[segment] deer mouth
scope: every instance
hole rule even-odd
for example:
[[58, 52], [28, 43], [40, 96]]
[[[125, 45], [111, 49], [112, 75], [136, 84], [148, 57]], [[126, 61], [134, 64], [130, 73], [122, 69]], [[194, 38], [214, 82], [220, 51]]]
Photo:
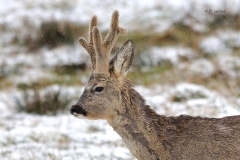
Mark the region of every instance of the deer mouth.
[[70, 110], [70, 113], [76, 117], [82, 116], [81, 117], [83, 116], [86, 117], [87, 113], [82, 107], [81, 105], [73, 105]]

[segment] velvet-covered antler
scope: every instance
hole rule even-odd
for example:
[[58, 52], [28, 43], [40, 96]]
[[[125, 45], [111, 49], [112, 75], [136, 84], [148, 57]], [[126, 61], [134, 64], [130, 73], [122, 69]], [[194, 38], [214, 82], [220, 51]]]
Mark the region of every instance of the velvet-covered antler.
[[89, 26], [89, 34], [88, 41], [90, 42], [88, 42], [82, 37], [79, 38], [79, 41], [82, 46], [86, 49], [89, 54], [91, 58], [92, 64], [92, 69], [94, 70], [96, 67], [96, 56], [95, 51], [93, 45], [93, 27], [96, 26], [97, 26], [97, 17], [95, 16], [93, 16], [90, 21]]
[[79, 40], [80, 44], [87, 50], [91, 57], [92, 63], [92, 69], [93, 67], [95, 73], [103, 73], [107, 75], [109, 75], [109, 58], [112, 49], [117, 40], [118, 36], [127, 34], [127, 30], [118, 26], [119, 20], [119, 15], [118, 11], [114, 11], [112, 15], [112, 18], [110, 27], [109, 31], [103, 42], [102, 39], [101, 34], [97, 26], [97, 17], [93, 16], [90, 22], [89, 29], [89, 42], [87, 42], [82, 36]]

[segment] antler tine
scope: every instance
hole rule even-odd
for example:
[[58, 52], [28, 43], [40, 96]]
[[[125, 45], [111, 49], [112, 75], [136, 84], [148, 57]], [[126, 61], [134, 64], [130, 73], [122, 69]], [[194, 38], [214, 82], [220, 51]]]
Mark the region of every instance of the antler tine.
[[92, 33], [93, 31], [93, 27], [97, 26], [97, 17], [95, 16], [93, 16], [90, 22], [89, 29], [89, 39], [91, 44], [93, 44], [93, 37]]
[[109, 75], [109, 57], [112, 49], [119, 35], [125, 35], [127, 34], [127, 30], [118, 26], [118, 19], [119, 15], [118, 11], [114, 11], [112, 18], [111, 25], [108, 33], [104, 41], [102, 43], [102, 38], [99, 30], [97, 26], [95, 26], [94, 25], [92, 34], [93, 38], [93, 43], [94, 49], [96, 53], [96, 69], [95, 71], [99, 73], [104, 73], [107, 75]]
[[89, 32], [88, 41], [90, 42], [88, 42], [82, 37], [79, 38], [79, 43], [86, 49], [89, 54], [91, 58], [92, 64], [92, 69], [95, 69], [96, 67], [96, 57], [94, 48], [93, 43], [93, 29], [96, 25], [97, 27], [97, 17], [95, 16], [93, 16], [90, 21], [89, 26]]
[[104, 47], [105, 45], [108, 49], [110, 53], [111, 51], [111, 50], [116, 41], [118, 37], [118, 36], [122, 35], [123, 36], [127, 34], [127, 30], [123, 28], [119, 27], [119, 13], [118, 11], [114, 11], [112, 15], [112, 18], [110, 28], [108, 33], [104, 40]]

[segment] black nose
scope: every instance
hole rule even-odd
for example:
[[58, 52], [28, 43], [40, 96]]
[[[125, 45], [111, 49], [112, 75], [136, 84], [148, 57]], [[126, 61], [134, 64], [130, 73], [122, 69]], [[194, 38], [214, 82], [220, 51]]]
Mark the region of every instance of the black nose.
[[87, 112], [81, 107], [83, 106], [77, 105], [73, 105], [70, 110], [70, 112], [73, 116], [74, 112], [78, 114], [82, 114], [82, 115], [86, 116]]

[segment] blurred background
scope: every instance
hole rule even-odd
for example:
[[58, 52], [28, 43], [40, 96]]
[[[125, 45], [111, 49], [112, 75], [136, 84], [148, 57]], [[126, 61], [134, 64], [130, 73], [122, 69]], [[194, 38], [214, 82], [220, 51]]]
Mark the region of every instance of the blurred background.
[[0, 136], [0, 160], [30, 160], [34, 159], [55, 160], [71, 160], [82, 159], [91, 160], [95, 159], [128, 160], [134, 159], [119, 137], [105, 121], [97, 121], [79, 120], [69, 114], [69, 107], [75, 103], [80, 96], [87, 81], [91, 70], [90, 57], [77, 41], [80, 36], [87, 37], [89, 19], [94, 15], [98, 16], [100, 30], [105, 35], [109, 28], [112, 11], [118, 10], [120, 14], [120, 25], [128, 30], [128, 35], [119, 38], [114, 48], [113, 53], [123, 45], [126, 40], [133, 39], [135, 48], [135, 58], [128, 76], [135, 86], [134, 88], [144, 96], [148, 104], [160, 114], [174, 116], [182, 114], [187, 114], [196, 116], [220, 117], [240, 114], [240, 0], [215, 0], [210, 2], [193, 0], [165, 1], [154, 0], [108, 1], [49, 0], [10, 0], [6, 1], [0, 0]]

